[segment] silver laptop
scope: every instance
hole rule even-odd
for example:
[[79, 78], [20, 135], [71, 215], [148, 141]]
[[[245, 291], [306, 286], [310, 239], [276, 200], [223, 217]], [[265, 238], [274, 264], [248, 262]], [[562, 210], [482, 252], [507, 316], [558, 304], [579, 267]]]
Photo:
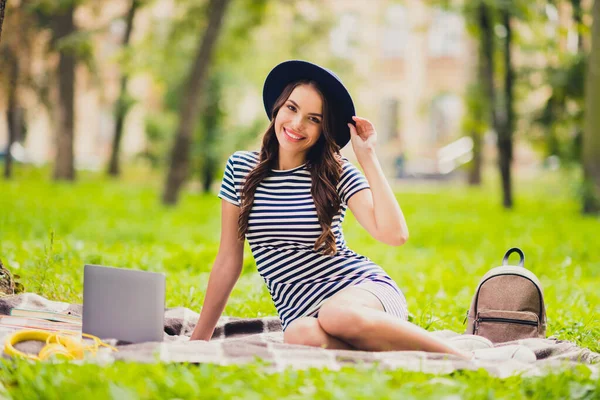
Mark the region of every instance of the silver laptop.
[[112, 338], [131, 343], [136, 343], [152, 341], [162, 341], [164, 336], [165, 286], [165, 274], [150, 272], [93, 265], [84, 265], [83, 332], [105, 339]]

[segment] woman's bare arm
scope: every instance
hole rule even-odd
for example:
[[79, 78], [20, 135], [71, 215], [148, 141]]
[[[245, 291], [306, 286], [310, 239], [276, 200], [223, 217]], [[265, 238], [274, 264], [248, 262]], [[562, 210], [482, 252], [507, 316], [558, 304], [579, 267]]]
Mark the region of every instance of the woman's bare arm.
[[362, 190], [353, 195], [348, 201], [348, 206], [359, 223], [377, 240], [390, 245], [400, 246], [407, 241], [409, 232], [406, 221], [403, 213], [399, 205], [375, 155], [369, 158], [363, 158], [361, 164], [368, 182], [371, 189]]
[[351, 134], [351, 140], [354, 151], [368, 181], [370, 189], [361, 190], [352, 196], [348, 201], [348, 206], [360, 224], [376, 239], [387, 244], [399, 246], [406, 242], [408, 238], [408, 227], [403, 213], [385, 176], [376, 154], [375, 149], [377, 134], [372, 123], [366, 119], [354, 116], [356, 127], [348, 123]]
[[244, 241], [238, 239], [238, 220], [240, 208], [222, 199], [221, 216], [221, 238], [218, 253], [209, 277], [208, 287], [198, 322], [191, 336], [191, 340], [210, 340], [216, 325], [225, 307], [230, 294], [240, 275], [243, 264]]

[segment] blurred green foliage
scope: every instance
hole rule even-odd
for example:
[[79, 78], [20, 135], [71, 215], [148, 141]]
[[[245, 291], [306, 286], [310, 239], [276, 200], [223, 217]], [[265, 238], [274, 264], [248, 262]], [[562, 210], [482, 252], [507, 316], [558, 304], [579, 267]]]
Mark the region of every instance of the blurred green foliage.
[[546, 81], [550, 85], [551, 94], [540, 112], [534, 121], [542, 126], [544, 133], [547, 154], [558, 156], [562, 161], [581, 164], [582, 131], [584, 122], [584, 113], [586, 65], [587, 58], [586, 54], [577, 54], [565, 57], [560, 66], [551, 66], [546, 69]]

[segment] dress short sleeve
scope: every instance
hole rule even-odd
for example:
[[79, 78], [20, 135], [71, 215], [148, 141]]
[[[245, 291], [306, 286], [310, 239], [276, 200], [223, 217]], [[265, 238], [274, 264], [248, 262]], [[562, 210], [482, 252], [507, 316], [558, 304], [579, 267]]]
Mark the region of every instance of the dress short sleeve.
[[345, 158], [342, 158], [342, 171], [339, 182], [337, 187], [342, 203], [346, 204], [354, 194], [364, 189], [369, 189], [370, 187], [366, 178], [362, 172]]
[[218, 197], [227, 201], [239, 207], [240, 203], [238, 194], [236, 190], [235, 173], [235, 166], [234, 155], [231, 155], [227, 161], [223, 177], [218, 195]]

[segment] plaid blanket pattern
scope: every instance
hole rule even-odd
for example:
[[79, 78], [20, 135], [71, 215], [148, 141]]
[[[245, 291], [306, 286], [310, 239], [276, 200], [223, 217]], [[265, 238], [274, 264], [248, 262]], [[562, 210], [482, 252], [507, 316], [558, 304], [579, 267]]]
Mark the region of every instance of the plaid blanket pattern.
[[[221, 317], [211, 341], [188, 341], [199, 315], [185, 307], [166, 308], [164, 322], [165, 337], [162, 343], [151, 342], [136, 344], [123, 344], [112, 339], [107, 341], [118, 348], [120, 352], [114, 353], [106, 349], [86, 361], [105, 363], [120, 360], [140, 362], [157, 362], [215, 363], [221, 365], [242, 364], [261, 359], [266, 363], [266, 369], [274, 372], [292, 368], [306, 368], [317, 367], [338, 370], [344, 365], [375, 366], [385, 369], [401, 368], [408, 370], [442, 374], [458, 370], [476, 370], [484, 367], [492, 376], [505, 377], [519, 373], [527, 375], [542, 375], [560, 368], [569, 368], [576, 364], [586, 364], [594, 376], [600, 377], [600, 354], [578, 346], [571, 342], [551, 338], [545, 339], [529, 339], [504, 343], [499, 346], [518, 343], [531, 348], [538, 358], [535, 363], [527, 364], [514, 360], [500, 362], [479, 360], [469, 361], [442, 354], [411, 351], [368, 352], [364, 351], [332, 350], [283, 343], [282, 327], [278, 317], [250, 318]], [[32, 293], [19, 294], [0, 298], [0, 314], [9, 314], [11, 309], [17, 307], [81, 315], [82, 305], [53, 301]], [[23, 342], [18, 345], [19, 350], [34, 353], [41, 348], [40, 342]], [[447, 338], [461, 334], [443, 329], [432, 334]], [[14, 329], [1, 328], [0, 334], [1, 343]]]

